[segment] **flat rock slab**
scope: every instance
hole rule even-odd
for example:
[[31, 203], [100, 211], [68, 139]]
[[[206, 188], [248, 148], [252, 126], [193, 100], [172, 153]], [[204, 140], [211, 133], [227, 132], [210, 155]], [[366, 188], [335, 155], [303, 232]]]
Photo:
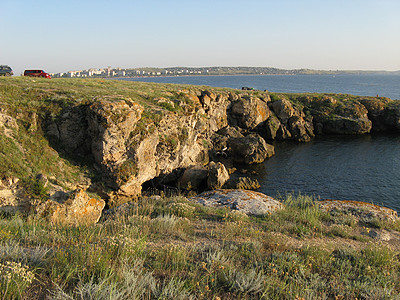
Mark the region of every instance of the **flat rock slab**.
[[283, 208], [283, 204], [273, 198], [261, 193], [247, 190], [231, 189], [217, 189], [219, 190], [207, 191], [189, 199], [189, 201], [195, 202], [205, 206], [218, 208], [225, 207], [242, 212], [248, 215], [263, 216], [271, 213]]
[[321, 208], [331, 213], [339, 213], [350, 214], [355, 216], [363, 220], [367, 221], [376, 218], [383, 220], [395, 221], [399, 219], [397, 212], [391, 209], [384, 207], [365, 202], [356, 201], [340, 200], [332, 200], [328, 199], [328, 200], [319, 201], [318, 203]]

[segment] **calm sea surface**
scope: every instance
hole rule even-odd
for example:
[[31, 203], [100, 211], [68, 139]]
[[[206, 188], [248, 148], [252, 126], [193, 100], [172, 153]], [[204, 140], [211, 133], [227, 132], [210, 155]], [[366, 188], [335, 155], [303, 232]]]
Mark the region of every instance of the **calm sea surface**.
[[378, 95], [400, 100], [400, 75], [303, 75], [258, 75], [238, 76], [235, 75], [231, 76], [198, 76], [164, 77], [133, 78], [125, 80], [151, 82], [202, 85], [217, 87], [240, 88], [244, 86], [251, 87], [261, 90], [267, 90], [273, 92], [301, 93], [306, 92], [333, 93], [341, 93], [365, 96], [374, 96]]
[[[275, 143], [276, 155], [262, 164], [253, 167], [257, 173], [256, 177], [261, 185], [260, 191], [272, 196], [284, 195], [285, 193], [292, 192], [318, 196], [322, 199], [328, 198], [333, 199], [366, 201], [392, 208], [400, 212], [400, 135], [366, 135], [364, 136], [332, 136], [324, 138], [318, 138], [309, 143]], [[400, 76], [392, 75], [300, 75], [298, 76], [227, 76], [169, 77], [130, 79], [136, 81], [205, 85], [219, 87], [241, 88], [247, 86], [262, 90], [266, 89], [272, 92], [314, 92], [345, 93], [357, 95], [372, 96], [378, 95], [400, 100]]]

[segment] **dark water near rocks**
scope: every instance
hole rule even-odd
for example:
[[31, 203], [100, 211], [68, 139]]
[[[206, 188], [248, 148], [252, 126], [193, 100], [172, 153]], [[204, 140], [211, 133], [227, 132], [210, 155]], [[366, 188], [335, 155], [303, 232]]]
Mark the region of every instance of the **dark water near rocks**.
[[[283, 195], [288, 192], [292, 192], [318, 196], [322, 199], [329, 198], [333, 199], [365, 201], [389, 207], [400, 212], [400, 135], [367, 135], [363, 136], [332, 136], [324, 138], [319, 138], [309, 143], [300, 144], [288, 142], [275, 144], [276, 155], [262, 164], [251, 167], [259, 174], [255, 176], [259, 181], [261, 186], [260, 191], [271, 196]], [[395, 99], [400, 99], [400, 76], [392, 75], [338, 75], [334, 76], [324, 75], [302, 75], [298, 76], [221, 76], [142, 78], [136, 80], [154, 82], [205, 85], [220, 87], [240, 88], [246, 86], [277, 92], [315, 92], [346, 93], [358, 95], [373, 96], [377, 94]]]
[[253, 167], [258, 174], [255, 178], [259, 180], [261, 187], [259, 191], [272, 196], [284, 195], [291, 192], [318, 196], [322, 199], [334, 199], [364, 201], [386, 206], [396, 210], [400, 212], [400, 136], [388, 135], [366, 135], [364, 136], [339, 136], [324, 138], [318, 138], [311, 142], [301, 144], [288, 142], [275, 144], [276, 155], [268, 160], [263, 164]]

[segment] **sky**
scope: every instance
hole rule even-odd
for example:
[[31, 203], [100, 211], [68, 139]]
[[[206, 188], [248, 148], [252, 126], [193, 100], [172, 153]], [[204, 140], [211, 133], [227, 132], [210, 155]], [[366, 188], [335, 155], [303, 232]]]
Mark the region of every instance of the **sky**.
[[139, 1], [111, 0], [0, 0], [1, 23], [0, 30], [0, 64], [6, 64], [12, 67], [17, 76], [25, 69], [40, 68], [52, 73], [92, 68], [117, 67], [125, 68], [146, 67], [165, 67], [186, 66], [190, 67], [223, 66], [253, 66], [292, 69], [304, 68], [326, 70], [400, 70], [400, 0], [219, 0], [143, 0]]

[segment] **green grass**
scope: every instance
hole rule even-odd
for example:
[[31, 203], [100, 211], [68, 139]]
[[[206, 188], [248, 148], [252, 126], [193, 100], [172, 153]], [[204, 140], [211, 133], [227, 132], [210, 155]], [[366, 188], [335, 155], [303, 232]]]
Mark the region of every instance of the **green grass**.
[[[93, 226], [68, 227], [51, 225], [33, 216], [27, 217], [17, 216], [0, 218], [0, 297], [22, 299], [35, 297], [65, 299], [215, 299], [300, 299], [392, 299], [400, 296], [400, 249], [381, 242], [377, 243], [365, 234], [363, 241], [352, 239], [353, 235], [363, 226], [352, 219], [328, 215], [318, 210], [313, 199], [303, 195], [289, 195], [283, 199], [287, 206], [280, 212], [264, 217], [248, 217], [242, 214], [223, 209], [215, 210], [191, 203], [181, 196], [169, 198], [161, 197], [144, 198], [125, 212], [103, 220]], [[17, 263], [21, 271], [12, 273], [11, 265], [16, 269]], [[13, 280], [9, 280], [8, 274], [12, 274]]]

